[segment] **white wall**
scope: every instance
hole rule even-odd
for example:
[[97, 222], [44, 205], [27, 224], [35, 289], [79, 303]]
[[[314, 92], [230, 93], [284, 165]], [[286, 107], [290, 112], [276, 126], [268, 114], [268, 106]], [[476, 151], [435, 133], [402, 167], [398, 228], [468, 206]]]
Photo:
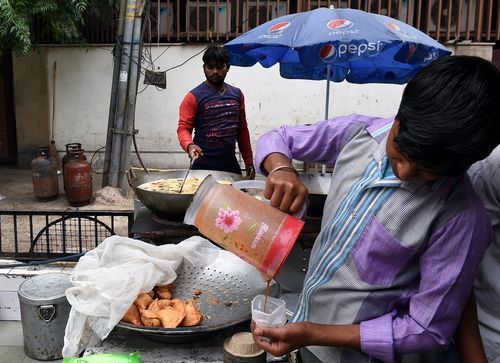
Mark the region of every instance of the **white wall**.
[[[48, 100], [52, 100], [52, 63], [57, 62], [55, 122], [55, 139], [59, 149], [63, 149], [65, 144], [80, 141], [89, 154], [105, 145], [113, 67], [112, 62], [111, 47], [74, 48], [62, 47], [49, 47], [47, 54], [47, 77], [50, 92]], [[248, 121], [253, 146], [261, 133], [284, 124], [304, 124], [324, 119], [325, 105], [326, 81], [290, 80], [280, 78], [278, 66], [266, 70], [258, 64], [250, 68], [232, 67], [225, 81], [240, 88], [245, 94]], [[147, 87], [137, 98], [136, 115], [137, 143], [143, 159], [148, 167], [159, 168], [170, 168], [187, 167], [188, 160], [178, 144], [176, 132], [179, 105], [186, 93], [204, 80], [200, 53], [184, 65], [167, 72], [167, 89], [159, 91], [153, 86]], [[331, 83], [330, 116], [358, 113], [383, 116], [396, 114], [403, 86], [399, 85], [357, 85], [344, 83]], [[203, 45], [173, 45], [168, 48], [163, 46], [152, 46], [151, 53], [155, 68], [165, 70], [178, 65], [203, 49]], [[139, 91], [144, 88], [142, 77], [139, 84]], [[139, 165], [135, 158], [134, 165]]]

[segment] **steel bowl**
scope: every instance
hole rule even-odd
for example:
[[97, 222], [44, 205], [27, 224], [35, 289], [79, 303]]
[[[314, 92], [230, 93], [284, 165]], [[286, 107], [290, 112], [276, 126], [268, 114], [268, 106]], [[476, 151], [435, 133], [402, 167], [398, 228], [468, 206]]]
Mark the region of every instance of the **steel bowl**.
[[[265, 293], [266, 285], [257, 271], [250, 265], [243, 261], [239, 263], [228, 263], [223, 258], [213, 264], [203, 267], [195, 266], [184, 260], [177, 271], [177, 277], [175, 281], [176, 287], [173, 293], [173, 298], [184, 299], [194, 299], [204, 318], [201, 325], [192, 327], [179, 327], [171, 329], [139, 326], [123, 322], [118, 323], [117, 327], [135, 331], [152, 340], [168, 343], [175, 343], [190, 342], [208, 336], [213, 332], [245, 322], [251, 318], [251, 301], [257, 295]], [[281, 290], [278, 283], [271, 286], [269, 295], [275, 297], [280, 296]], [[194, 295], [195, 289], [200, 289], [202, 294]]]

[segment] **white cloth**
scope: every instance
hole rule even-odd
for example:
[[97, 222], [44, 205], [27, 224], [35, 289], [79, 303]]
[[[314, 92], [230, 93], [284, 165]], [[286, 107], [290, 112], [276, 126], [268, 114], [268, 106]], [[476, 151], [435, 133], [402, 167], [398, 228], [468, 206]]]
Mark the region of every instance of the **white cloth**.
[[164, 285], [172, 282], [177, 278], [176, 271], [184, 258], [194, 265], [204, 266], [229, 253], [220, 249], [201, 237], [192, 237], [176, 245], [172, 244], [156, 246], [125, 237], [113, 236], [106, 239], [96, 248], [88, 252], [79, 260], [70, 277], [73, 286], [66, 291], [67, 298], [72, 307], [69, 315], [64, 338], [63, 357], [75, 357], [87, 346], [107, 337], [113, 328], [121, 319], [140, 292], [148, 292], [156, 285]]
[[485, 253], [478, 275], [475, 282], [475, 293], [481, 334], [488, 361], [491, 363], [500, 363], [500, 284], [499, 280], [500, 272], [500, 145], [491, 154], [488, 158], [473, 165], [469, 171], [475, 189], [481, 198], [491, 220], [494, 230], [494, 235], [492, 243]]

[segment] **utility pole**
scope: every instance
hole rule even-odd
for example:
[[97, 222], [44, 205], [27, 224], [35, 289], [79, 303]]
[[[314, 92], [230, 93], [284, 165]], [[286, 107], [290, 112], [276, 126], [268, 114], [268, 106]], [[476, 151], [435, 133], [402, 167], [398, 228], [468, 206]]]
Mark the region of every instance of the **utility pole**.
[[117, 88], [117, 95], [115, 117], [113, 131], [113, 139], [111, 147], [111, 154], [108, 184], [113, 187], [119, 187], [119, 173], [121, 154], [122, 135], [124, 134], [123, 126], [124, 122], [127, 93], [129, 77], [130, 61], [132, 35], [136, 10], [136, 0], [127, 0], [123, 40], [122, 45], [122, 50], [120, 66], [119, 80]]
[[121, 0], [120, 4], [119, 21], [117, 32], [116, 41], [113, 53], [113, 75], [108, 120], [104, 167], [103, 173], [102, 186], [103, 187], [107, 186], [109, 181], [109, 174], [113, 136], [114, 121], [115, 117], [116, 100], [119, 72], [121, 60], [121, 49], [123, 38], [125, 18], [125, 15], [127, 0]]
[[113, 80], [108, 121], [108, 128], [103, 182], [103, 186], [120, 187], [124, 193], [129, 192], [125, 174], [130, 167], [130, 157], [132, 137], [134, 132], [135, 114], [135, 107], [137, 95], [137, 85], [140, 74], [140, 52], [142, 41], [142, 13], [147, 0], [122, 0], [121, 5], [119, 32], [120, 36], [117, 37], [117, 44], [113, 74]]
[[124, 127], [124, 134], [121, 152], [122, 156], [120, 159], [121, 164], [120, 167], [118, 186], [123, 190], [125, 194], [128, 192], [128, 182], [125, 174], [131, 165], [130, 160], [132, 137], [134, 132], [135, 116], [135, 110], [137, 95], [137, 87], [140, 74], [140, 64], [141, 60], [140, 53], [142, 38], [142, 14], [145, 3], [145, 0], [139, 0], [140, 2], [136, 8], [132, 39], [131, 64], [130, 70], [126, 108]]

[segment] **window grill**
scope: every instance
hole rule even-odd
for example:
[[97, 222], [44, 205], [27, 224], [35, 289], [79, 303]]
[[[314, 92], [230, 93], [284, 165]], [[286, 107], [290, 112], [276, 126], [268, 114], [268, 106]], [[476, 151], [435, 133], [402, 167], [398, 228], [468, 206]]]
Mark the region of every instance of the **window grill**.
[[64, 211], [60, 212], [48, 211], [0, 211], [0, 258], [26, 260], [41, 260], [66, 256], [86, 252], [96, 247], [106, 238], [115, 234], [128, 235], [133, 222], [133, 211]]
[[[144, 17], [146, 24], [144, 41], [153, 43], [168, 42], [206, 42], [211, 40], [225, 42], [267, 21], [280, 16], [314, 9], [319, 7], [354, 8], [374, 13], [387, 15], [412, 25], [439, 41], [459, 41], [492, 42], [500, 40], [500, 33], [498, 29], [500, 21], [500, 2], [496, 0], [297, 0], [149, 0], [149, 7], [144, 10]], [[111, 9], [100, 16], [89, 13], [81, 30], [89, 44], [114, 44], [119, 11]], [[39, 18], [32, 23], [32, 32], [36, 41], [40, 44], [53, 44], [52, 36]]]

